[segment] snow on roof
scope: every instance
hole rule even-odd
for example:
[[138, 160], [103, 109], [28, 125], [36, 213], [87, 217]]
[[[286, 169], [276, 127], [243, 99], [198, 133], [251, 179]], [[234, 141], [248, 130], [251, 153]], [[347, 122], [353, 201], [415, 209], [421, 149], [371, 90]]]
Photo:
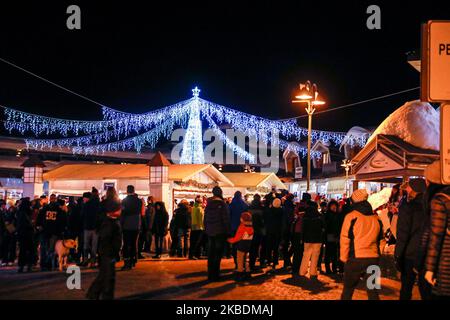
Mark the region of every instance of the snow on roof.
[[399, 137], [402, 140], [420, 148], [439, 151], [440, 137], [440, 115], [430, 104], [417, 100], [415, 101], [407, 102], [387, 117], [374, 132], [369, 139], [368, 142], [370, 141], [379, 134], [392, 135]]
[[279, 189], [286, 189], [286, 187], [283, 183], [274, 173], [266, 172], [259, 172], [247, 173], [243, 172], [239, 173], [232, 173], [222, 172], [236, 187], [259, 187], [265, 182], [269, 180], [270, 184], [275, 187]]

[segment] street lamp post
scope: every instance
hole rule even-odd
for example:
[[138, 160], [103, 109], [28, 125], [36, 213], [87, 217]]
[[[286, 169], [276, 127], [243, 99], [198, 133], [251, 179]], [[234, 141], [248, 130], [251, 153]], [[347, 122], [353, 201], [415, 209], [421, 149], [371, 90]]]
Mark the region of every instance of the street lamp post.
[[346, 174], [345, 185], [345, 189], [346, 195], [348, 198], [349, 194], [349, 188], [348, 184], [349, 172], [350, 169], [353, 164], [351, 160], [345, 159], [342, 162], [341, 166], [344, 167]]
[[308, 131], [307, 154], [307, 193], [310, 189], [311, 167], [311, 149], [312, 127], [312, 117], [315, 111], [315, 106], [322, 105], [326, 103], [319, 95], [316, 84], [312, 84], [309, 80], [304, 84], [300, 84], [300, 90], [299, 94], [295, 96], [296, 100], [291, 101], [294, 103], [307, 103], [307, 107], [305, 109], [308, 115]]

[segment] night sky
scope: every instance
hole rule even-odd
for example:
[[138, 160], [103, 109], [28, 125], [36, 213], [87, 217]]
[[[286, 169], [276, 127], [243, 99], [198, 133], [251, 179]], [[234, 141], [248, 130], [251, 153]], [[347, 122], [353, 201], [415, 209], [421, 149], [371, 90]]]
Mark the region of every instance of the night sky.
[[[420, 48], [420, 24], [430, 19], [450, 19], [449, 5], [427, 1], [419, 5], [409, 1], [395, 1], [395, 7], [387, 2], [339, 1], [334, 6], [322, 1], [248, 1], [212, 1], [201, 3], [193, 1], [164, 1], [165, 5], [144, 5], [144, 1], [97, 2], [89, 1], [35, 1], [31, 4], [15, 0], [14, 8], [2, 1], [0, 5], [0, 56], [70, 89], [116, 109], [132, 112], [144, 112], [191, 97], [191, 89], [197, 84], [202, 90], [200, 97], [253, 114], [275, 119], [301, 115], [306, 112], [297, 105], [291, 103], [293, 92], [301, 81], [309, 79], [317, 83], [328, 103], [324, 109], [420, 86], [419, 73], [406, 62], [406, 52]], [[96, 120], [101, 118], [100, 107], [54, 87], [0, 62], [0, 104], [26, 111], [55, 117]], [[407, 94], [315, 116], [314, 129], [345, 131], [355, 125], [375, 127], [389, 114], [406, 101], [417, 99], [419, 90]], [[73, 31], [66, 28], [66, 7], [71, 4], [80, 4], [82, 15], [82, 29]], [[378, 4], [381, 8], [381, 30], [367, 30], [366, 25], [366, 9], [369, 4]], [[304, 118], [300, 123], [306, 125]]]

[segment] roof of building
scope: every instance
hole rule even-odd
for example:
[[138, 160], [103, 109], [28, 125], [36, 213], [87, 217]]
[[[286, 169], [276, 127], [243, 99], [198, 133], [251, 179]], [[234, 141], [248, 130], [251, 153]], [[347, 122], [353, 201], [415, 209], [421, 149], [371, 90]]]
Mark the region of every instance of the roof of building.
[[243, 172], [239, 173], [230, 173], [224, 172], [223, 174], [230, 180], [233, 182], [234, 186], [239, 187], [257, 187], [262, 186], [265, 182], [269, 182], [273, 186], [279, 189], [286, 189], [286, 187], [280, 179], [273, 173], [258, 172], [248, 173]]
[[[148, 179], [149, 175], [149, 166], [145, 164], [67, 164], [56, 168], [44, 174], [44, 180], [77, 180], [122, 179]], [[205, 171], [208, 175], [227, 186], [233, 186], [232, 182], [213, 166], [209, 164], [174, 164], [169, 166], [168, 170], [169, 176], [169, 180], [176, 181], [188, 181], [196, 174], [200, 172]]]
[[151, 166], [170, 166], [171, 164], [169, 160], [159, 151], [157, 151], [155, 155], [153, 157], [149, 162], [148, 165]]
[[20, 165], [23, 167], [41, 167], [41, 168], [45, 167], [45, 165], [44, 163], [39, 157], [35, 156], [30, 156]]

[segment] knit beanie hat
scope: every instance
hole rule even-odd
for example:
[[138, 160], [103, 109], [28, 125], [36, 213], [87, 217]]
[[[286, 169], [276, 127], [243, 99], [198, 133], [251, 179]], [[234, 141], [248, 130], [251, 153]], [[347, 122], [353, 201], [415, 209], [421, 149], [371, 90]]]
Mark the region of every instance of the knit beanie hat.
[[412, 178], [414, 179], [410, 179], [408, 183], [412, 190], [417, 193], [421, 193], [425, 192], [426, 188], [426, 183], [424, 179], [420, 178]]
[[281, 206], [281, 200], [279, 198], [275, 198], [272, 203], [272, 206], [275, 208], [280, 208]]
[[424, 173], [426, 180], [436, 184], [441, 184], [441, 172], [440, 160], [436, 160], [426, 168]]
[[250, 212], [244, 212], [241, 214], [241, 218], [244, 222], [244, 224], [249, 225], [251, 225], [252, 221], [252, 216]]
[[368, 199], [368, 194], [366, 189], [358, 189], [354, 191], [351, 197], [353, 203], [356, 203], [364, 201]]

